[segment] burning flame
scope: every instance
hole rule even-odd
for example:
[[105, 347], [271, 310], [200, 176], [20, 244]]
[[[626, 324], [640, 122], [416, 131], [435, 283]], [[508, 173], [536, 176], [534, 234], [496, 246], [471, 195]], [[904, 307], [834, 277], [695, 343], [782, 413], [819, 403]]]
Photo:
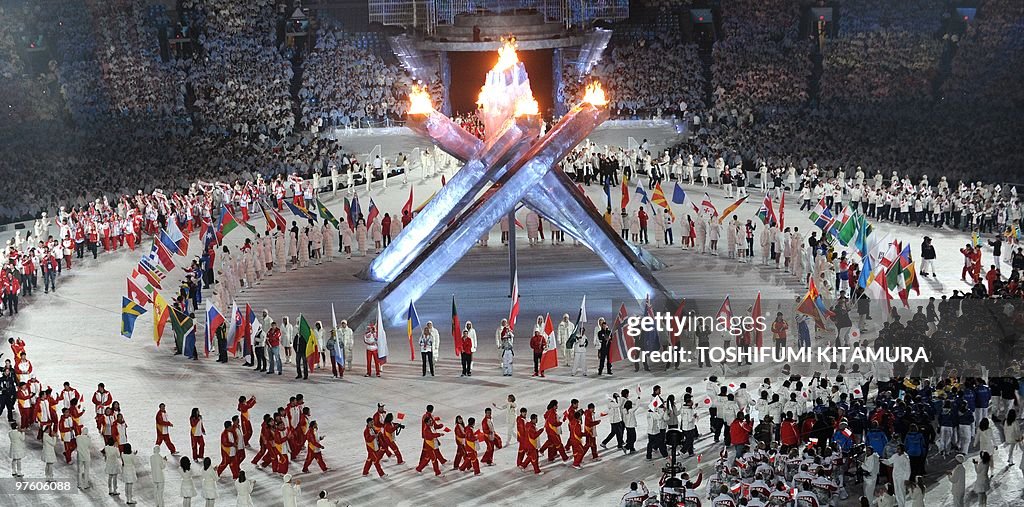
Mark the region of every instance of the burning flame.
[[502, 39], [503, 45], [498, 50], [499, 58], [493, 69], [496, 72], [500, 72], [512, 68], [515, 64], [519, 62], [517, 53], [516, 52], [516, 38]]
[[607, 105], [608, 101], [604, 91], [599, 82], [594, 82], [586, 86], [583, 102], [588, 103], [594, 106], [600, 106]]
[[409, 106], [408, 114], [429, 114], [434, 110], [432, 105], [431, 98], [429, 94], [424, 87], [417, 86], [413, 86], [409, 96], [410, 105]]
[[526, 115], [539, 115], [539, 103], [531, 96], [526, 97], [521, 97], [516, 101], [514, 115], [518, 117]]

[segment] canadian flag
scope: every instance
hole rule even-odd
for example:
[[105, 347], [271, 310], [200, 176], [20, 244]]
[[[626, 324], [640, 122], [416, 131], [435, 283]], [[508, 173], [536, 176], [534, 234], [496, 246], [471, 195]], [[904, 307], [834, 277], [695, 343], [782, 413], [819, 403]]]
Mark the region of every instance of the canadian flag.
[[542, 373], [547, 370], [557, 367], [558, 363], [558, 350], [554, 327], [550, 315], [547, 313], [544, 328], [545, 338], [547, 342], [547, 347], [543, 353], [540, 361], [539, 368]]

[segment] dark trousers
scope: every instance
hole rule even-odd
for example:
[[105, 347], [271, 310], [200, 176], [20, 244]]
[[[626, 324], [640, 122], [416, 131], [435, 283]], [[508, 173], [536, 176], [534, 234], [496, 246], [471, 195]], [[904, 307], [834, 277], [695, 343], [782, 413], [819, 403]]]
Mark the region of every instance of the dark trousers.
[[471, 375], [472, 357], [472, 353], [466, 352], [462, 352], [461, 355], [462, 375]]
[[540, 361], [543, 353], [534, 351], [533, 353], [534, 375], [536, 375], [540, 373], [539, 367]]
[[9, 423], [14, 422], [14, 414], [15, 396], [4, 396], [0, 401], [0, 413], [6, 411], [7, 415], [7, 419]]
[[296, 378], [308, 378], [308, 362], [305, 356], [306, 343], [303, 341], [298, 343], [299, 347], [294, 347], [297, 376]]
[[694, 444], [697, 437], [697, 431], [694, 427], [694, 429], [685, 431], [682, 432], [681, 452], [685, 452], [691, 455], [694, 453]]
[[226, 363], [228, 360], [227, 342], [226, 338], [217, 338], [218, 358], [218, 362]]
[[254, 349], [255, 362], [257, 371], [263, 372], [267, 370], [267, 366], [266, 349], [264, 346], [255, 346]]
[[665, 436], [665, 432], [663, 431], [656, 434], [648, 434], [648, 441], [646, 451], [646, 457], [651, 460], [652, 456], [652, 451], [657, 450], [663, 457], [667, 457], [668, 455], [664, 440]]
[[429, 367], [430, 376], [434, 376], [434, 363], [433, 354], [432, 350], [427, 352], [421, 352], [422, 366], [422, 375], [426, 376]]
[[606, 362], [607, 364], [607, 373], [612, 374], [611, 368], [612, 364], [609, 357], [610, 349], [610, 345], [608, 346], [603, 346], [599, 348], [599, 362], [598, 375], [600, 375], [605, 367]]
[[625, 429], [625, 436], [626, 434], [625, 442], [623, 448], [628, 451], [635, 452], [636, 433], [636, 429], [627, 427]]
[[616, 448], [623, 448], [623, 434], [625, 429], [624, 422], [617, 422], [615, 423], [611, 423], [611, 433], [602, 441], [602, 445], [606, 445], [612, 438], [615, 438], [617, 443]]
[[84, 254], [85, 248], [85, 243], [83, 242], [76, 242], [75, 247], [75, 252], [76, 256], [78, 259], [82, 259]]

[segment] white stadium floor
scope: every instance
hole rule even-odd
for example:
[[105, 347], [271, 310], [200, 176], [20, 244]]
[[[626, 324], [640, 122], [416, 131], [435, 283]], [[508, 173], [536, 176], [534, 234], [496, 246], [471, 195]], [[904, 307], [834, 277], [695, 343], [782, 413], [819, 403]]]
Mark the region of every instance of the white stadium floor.
[[[292, 463], [290, 470], [303, 484], [299, 505], [313, 505], [321, 488], [344, 505], [574, 505], [615, 506], [633, 479], [656, 485], [664, 462], [604, 450], [602, 462], [585, 461], [583, 470], [541, 462], [546, 474], [538, 477], [514, 468], [515, 445], [496, 452], [495, 467], [484, 467], [482, 476], [448, 471], [443, 479], [413, 471], [421, 444], [416, 422], [428, 402], [450, 426], [456, 414], [480, 419], [485, 408], [514, 392], [520, 406], [540, 414], [548, 400], [558, 398], [563, 409], [571, 397], [597, 404], [600, 412], [609, 393], [639, 385], [647, 396], [655, 383], [679, 398], [687, 385], [702, 393], [705, 371], [690, 365], [674, 370], [635, 374], [618, 363], [615, 376], [595, 378], [596, 349], [589, 359], [590, 377], [570, 377], [562, 366], [543, 379], [530, 378], [530, 356], [523, 340], [519, 341], [515, 377], [502, 377], [491, 339], [497, 321], [509, 311], [507, 256], [495, 229], [488, 248], [476, 248], [416, 304], [422, 321], [433, 320], [443, 337], [437, 377], [421, 377], [419, 361], [409, 362], [404, 326], [388, 328], [392, 356], [382, 379], [362, 377], [363, 353], [357, 337], [354, 371], [339, 381], [317, 369], [306, 382], [295, 381], [286, 367], [285, 376], [266, 376], [241, 367], [241, 359], [222, 365], [207, 357], [193, 363], [173, 354], [172, 336], [159, 348], [154, 347], [149, 315], [140, 318], [132, 341], [118, 336], [124, 279], [140, 255], [124, 251], [77, 263], [58, 280], [58, 291], [24, 299], [20, 316], [0, 319], [3, 336], [22, 336], [41, 383], [58, 388], [68, 380], [88, 399], [102, 381], [121, 404], [129, 426], [129, 440], [139, 450], [139, 482], [136, 494], [140, 505], [155, 506], [148, 465], [157, 403], [165, 402], [174, 427], [171, 435], [180, 453], [189, 453], [188, 416], [191, 407], [200, 407], [206, 417], [207, 453], [218, 463], [219, 425], [234, 414], [238, 396], [254, 394], [258, 402], [251, 415], [257, 436], [262, 415], [286, 404], [289, 396], [302, 392], [324, 439], [328, 472], [300, 473], [301, 463]], [[519, 231], [519, 280], [523, 295], [519, 335], [526, 337], [536, 315], [550, 312], [555, 321], [565, 312], [575, 317], [581, 297], [586, 293], [591, 327], [599, 316], [610, 317], [612, 299], [623, 291], [598, 258], [581, 246], [526, 246], [526, 232]], [[331, 301], [343, 319], [377, 286], [351, 276], [367, 265], [369, 257], [341, 258], [329, 263], [274, 275], [235, 299], [275, 316], [303, 314], [329, 324]], [[702, 255], [678, 247], [673, 248], [650, 248], [669, 267], [657, 273], [666, 287], [684, 296], [720, 301], [728, 292], [735, 312], [743, 312], [760, 289], [765, 297], [791, 300], [804, 292], [796, 277], [771, 268]], [[409, 427], [397, 439], [408, 464], [383, 463], [386, 479], [359, 476], [365, 455], [361, 437], [365, 418], [371, 416], [377, 402], [385, 402], [390, 411], [406, 413]], [[957, 250], [968, 238], [963, 234], [880, 224], [875, 228], [911, 243], [916, 257], [923, 234], [936, 238], [939, 277], [922, 280], [922, 298], [969, 287], [958, 279], [962, 260]], [[0, 506], [119, 505], [125, 498], [105, 495], [99, 442], [93, 430], [93, 488], [83, 493], [16, 493], [9, 479], [0, 480]], [[460, 319], [477, 322], [481, 344], [472, 378], [461, 378], [449, 335], [451, 295], [457, 295]], [[1023, 482], [1018, 468], [1005, 469], [1005, 453], [1000, 449], [989, 506], [1021, 505]], [[594, 136], [600, 144], [625, 144], [627, 136], [650, 139], [656, 149], [672, 144], [674, 133], [669, 125], [604, 128]], [[341, 136], [355, 152], [368, 152], [378, 143], [389, 154], [414, 148], [418, 142], [404, 133], [384, 136]], [[244, 468], [255, 483], [256, 506], [281, 505], [281, 478], [246, 462]], [[384, 191], [378, 182], [369, 193], [382, 212], [398, 212], [410, 192], [397, 177]], [[702, 462], [684, 460], [691, 472], [701, 467], [709, 474], [715, 455], [705, 417], [697, 424], [702, 434], [697, 447], [709, 456]], [[795, 195], [787, 196], [786, 223], [808, 234], [813, 228]], [[43, 477], [39, 442], [29, 437], [29, 455], [23, 465], [27, 479]], [[411, 171], [417, 205], [441, 184], [438, 176], [423, 181], [418, 170]], [[951, 505], [948, 480], [942, 479], [928, 491], [927, 506]], [[180, 473], [169, 464], [165, 497], [169, 505], [179, 505]], [[736, 381], [775, 375], [775, 368], [762, 367], [754, 371], [729, 369], [724, 377]], [[236, 493], [228, 473], [218, 482], [219, 505], [234, 505]], [[762, 197], [756, 191], [736, 213], [743, 219], [754, 216]], [[7, 433], [0, 440], [0, 476], [9, 474]], [[74, 481], [74, 468], [57, 459], [56, 477]], [[442, 451], [449, 460], [454, 456], [453, 438], [442, 438]], [[718, 188], [709, 189], [719, 210], [729, 203]], [[638, 421], [638, 450], [644, 451], [646, 420]], [[239, 245], [248, 233], [241, 227], [228, 238], [229, 244]], [[597, 204], [605, 201], [601, 186], [586, 189]], [[326, 201], [335, 214], [340, 215], [341, 194]], [[684, 185], [690, 199], [698, 199], [704, 190]], [[504, 433], [505, 414], [495, 411], [497, 428]], [[860, 490], [854, 485], [845, 505], [852, 505]], [[368, 194], [362, 186], [357, 190], [365, 210]], [[86, 403], [89, 426], [93, 426], [91, 405]], [[608, 430], [604, 423], [598, 428], [602, 439]], [[967, 484], [972, 485], [975, 473], [969, 469]], [[194, 240], [190, 256], [199, 255]]]

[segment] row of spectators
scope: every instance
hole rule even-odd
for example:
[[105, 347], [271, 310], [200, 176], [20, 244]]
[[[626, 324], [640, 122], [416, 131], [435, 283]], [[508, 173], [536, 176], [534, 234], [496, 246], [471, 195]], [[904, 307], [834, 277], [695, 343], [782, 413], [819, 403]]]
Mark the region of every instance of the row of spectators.
[[613, 113], [618, 116], [630, 117], [673, 116], [682, 117], [701, 113], [704, 109], [703, 91], [704, 77], [697, 46], [686, 43], [674, 34], [663, 34], [651, 40], [643, 39], [612, 44], [605, 52], [604, 56], [591, 70], [588, 76], [576, 78], [572, 66], [567, 66], [563, 72], [563, 89], [560, 94], [569, 105], [578, 102], [582, 97], [586, 85], [593, 79], [600, 81], [607, 93]]

